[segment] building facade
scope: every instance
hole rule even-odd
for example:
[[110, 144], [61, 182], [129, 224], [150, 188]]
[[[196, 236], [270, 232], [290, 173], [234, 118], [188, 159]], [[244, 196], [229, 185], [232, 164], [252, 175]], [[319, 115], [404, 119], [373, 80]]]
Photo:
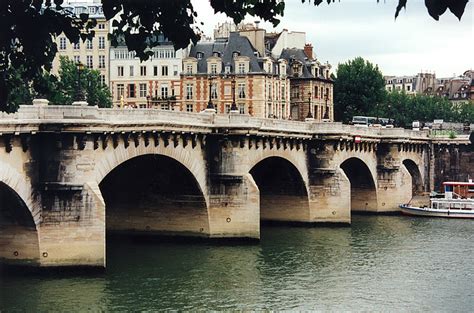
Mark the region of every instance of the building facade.
[[325, 121], [334, 121], [333, 88], [334, 83], [331, 77], [331, 65], [327, 63], [323, 64], [313, 57], [312, 49], [312, 45], [306, 45], [304, 49], [283, 49], [281, 59], [286, 60], [288, 64], [287, 73], [290, 80], [291, 89], [290, 93], [291, 111], [291, 119], [298, 120], [313, 119], [318, 122]]
[[59, 73], [60, 65], [60, 58], [65, 57], [76, 63], [81, 63], [88, 68], [100, 71], [101, 82], [104, 84], [109, 84], [109, 59], [110, 44], [108, 39], [109, 25], [104, 16], [101, 2], [97, 0], [85, 2], [64, 2], [63, 7], [78, 16], [83, 13], [88, 13], [90, 17], [96, 19], [97, 24], [94, 30], [96, 35], [90, 40], [82, 41], [75, 43], [70, 42], [64, 34], [62, 34], [55, 38], [58, 49], [58, 51], [53, 61], [51, 73], [56, 75]]
[[160, 37], [158, 46], [152, 48], [153, 54], [149, 60], [141, 62], [139, 58], [122, 43], [115, 47], [111, 47], [110, 52], [110, 86], [114, 107], [131, 108], [155, 108], [169, 110], [178, 110], [181, 99], [181, 83], [180, 76], [182, 68], [182, 61], [186, 54], [186, 50], [181, 49], [176, 51], [171, 43], [165, 37]]
[[181, 103], [181, 110], [191, 112], [197, 112], [213, 107], [217, 113], [228, 113], [232, 108], [236, 109], [241, 113], [263, 118], [273, 118], [286, 119], [290, 117], [289, 98], [289, 81], [287, 75], [287, 62], [283, 60], [275, 60], [269, 57], [261, 56], [246, 37], [236, 32], [231, 32], [228, 38], [220, 38], [213, 42], [205, 42], [199, 43], [192, 48], [188, 57], [183, 60], [182, 87], [181, 92], [183, 99]]

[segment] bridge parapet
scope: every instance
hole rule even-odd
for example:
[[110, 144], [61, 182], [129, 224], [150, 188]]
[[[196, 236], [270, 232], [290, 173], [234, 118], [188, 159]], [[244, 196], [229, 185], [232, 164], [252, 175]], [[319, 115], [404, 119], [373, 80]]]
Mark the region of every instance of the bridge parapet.
[[210, 129], [227, 129], [228, 133], [241, 134], [245, 133], [256, 135], [275, 134], [284, 137], [312, 137], [324, 139], [335, 139], [352, 140], [356, 136], [360, 136], [362, 140], [379, 140], [400, 142], [415, 141], [429, 141], [429, 131], [415, 131], [398, 128], [364, 128], [335, 122], [329, 123], [313, 123], [285, 120], [255, 118], [248, 115], [234, 114], [226, 115], [202, 113], [195, 113], [168, 111], [149, 109], [105, 109], [89, 106], [53, 106], [23, 105], [16, 114], [9, 114], [1, 113], [0, 118], [0, 132], [7, 133], [14, 125], [37, 124], [77, 124], [86, 127], [90, 125], [98, 125], [118, 127], [129, 127], [134, 125], [149, 126], [166, 125], [184, 127], [204, 127]]

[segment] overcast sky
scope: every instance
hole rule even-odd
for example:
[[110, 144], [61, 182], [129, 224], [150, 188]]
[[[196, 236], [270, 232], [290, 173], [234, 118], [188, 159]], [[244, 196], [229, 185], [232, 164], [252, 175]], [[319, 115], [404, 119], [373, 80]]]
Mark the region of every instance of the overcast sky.
[[[465, 70], [474, 69], [474, 16], [473, 1], [469, 1], [461, 22], [448, 11], [437, 22], [429, 16], [422, 0], [408, 0], [407, 11], [403, 10], [396, 21], [394, 16], [397, 0], [382, 0], [377, 4], [377, 0], [341, 0], [329, 5], [324, 1], [318, 8], [307, 3], [302, 4], [300, 0], [286, 0], [285, 14], [276, 30], [280, 31], [285, 28], [291, 31], [305, 31], [308, 42], [313, 44], [317, 56], [320, 61], [329, 61], [336, 68], [337, 64], [361, 56], [378, 65], [385, 75], [414, 75], [422, 70], [435, 72], [438, 78], [462, 74]], [[215, 15], [207, 0], [192, 0], [198, 15], [198, 20], [206, 24], [200, 28], [210, 37], [216, 23], [228, 20], [225, 15]], [[261, 24], [269, 31], [273, 30], [271, 24]], [[254, 21], [256, 18], [249, 17], [246, 21]]]

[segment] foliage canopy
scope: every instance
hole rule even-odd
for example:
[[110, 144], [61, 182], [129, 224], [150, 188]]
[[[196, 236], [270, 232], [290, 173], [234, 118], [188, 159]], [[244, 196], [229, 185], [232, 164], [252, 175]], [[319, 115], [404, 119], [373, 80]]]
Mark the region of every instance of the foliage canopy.
[[[49, 70], [57, 49], [54, 38], [62, 33], [72, 42], [78, 42], [94, 35], [95, 20], [90, 20], [87, 14], [82, 14], [77, 18], [63, 7], [64, 0], [1, 0], [0, 8], [0, 111], [7, 110], [7, 99], [12, 90], [6, 82], [14, 78], [8, 69], [22, 67], [22, 80], [37, 79], [43, 75], [43, 70]], [[162, 34], [174, 43], [177, 49], [199, 40], [199, 30], [196, 24], [197, 13], [190, 0], [102, 0], [104, 13], [107, 20], [117, 18], [113, 23], [115, 29], [111, 37], [112, 44], [116, 44], [118, 36], [123, 36], [129, 49], [135, 52], [143, 60], [149, 56], [146, 48], [153, 44], [149, 37]], [[209, 0], [216, 13], [221, 12], [234, 19], [237, 24], [248, 14], [277, 25], [285, 10], [285, 2], [278, 0]], [[424, 0], [430, 15], [436, 19], [448, 9], [460, 19], [469, 0]], [[406, 7], [407, 0], [399, 0], [396, 12], [396, 17], [402, 8]], [[321, 4], [324, 0], [302, 0], [303, 3]], [[328, 4], [335, 0], [326, 0]]]

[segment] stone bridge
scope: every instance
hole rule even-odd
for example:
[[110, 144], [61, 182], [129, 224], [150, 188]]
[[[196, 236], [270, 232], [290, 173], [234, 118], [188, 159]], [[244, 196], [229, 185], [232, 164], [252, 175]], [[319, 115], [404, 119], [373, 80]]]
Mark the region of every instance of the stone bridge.
[[106, 231], [222, 238], [259, 238], [261, 221], [308, 223], [337, 223], [350, 224], [352, 211], [375, 212], [397, 212], [399, 204], [409, 201], [413, 193], [429, 191], [433, 183], [430, 153], [432, 144], [427, 132], [416, 132], [399, 129], [374, 129], [354, 127], [337, 123], [312, 123], [253, 118], [245, 115], [219, 115], [147, 110], [99, 109], [95, 107], [51, 106], [21, 106], [18, 113], [0, 117], [0, 258], [14, 263], [44, 266], [105, 266], [105, 245]]

